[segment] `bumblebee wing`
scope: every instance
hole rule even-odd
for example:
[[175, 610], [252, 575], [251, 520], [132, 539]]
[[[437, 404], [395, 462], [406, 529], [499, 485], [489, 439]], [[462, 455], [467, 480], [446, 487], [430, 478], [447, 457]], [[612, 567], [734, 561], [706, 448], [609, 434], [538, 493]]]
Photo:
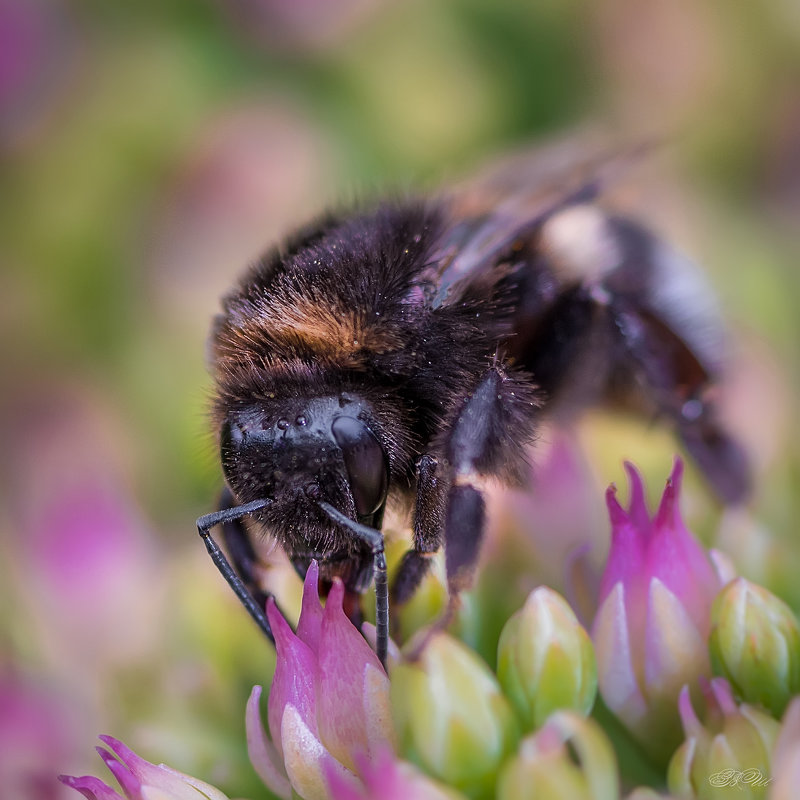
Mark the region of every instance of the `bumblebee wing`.
[[431, 281], [438, 287], [433, 301], [434, 307], [445, 303], [456, 285], [468, 284], [471, 279], [507, 260], [532, 237], [546, 220], [568, 207], [592, 202], [650, 149], [649, 144], [623, 151], [611, 151], [584, 135], [567, 142], [514, 155], [496, 163], [480, 175], [456, 188], [445, 200], [453, 221], [441, 240], [432, 261], [435, 266]]

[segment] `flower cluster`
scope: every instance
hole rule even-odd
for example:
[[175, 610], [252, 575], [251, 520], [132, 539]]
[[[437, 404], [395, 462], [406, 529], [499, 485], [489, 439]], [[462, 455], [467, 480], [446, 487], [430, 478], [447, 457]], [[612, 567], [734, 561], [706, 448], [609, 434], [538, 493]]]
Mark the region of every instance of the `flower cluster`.
[[[537, 587], [505, 624], [497, 640], [495, 669], [461, 640], [441, 631], [426, 635], [425, 646], [390, 658], [389, 676], [342, 608], [344, 586], [335, 581], [324, 606], [320, 603], [316, 563], [309, 569], [296, 633], [270, 601], [267, 613], [276, 638], [277, 665], [269, 696], [266, 729], [259, 714], [261, 687], [254, 688], [246, 712], [247, 743], [252, 763], [265, 784], [277, 797], [328, 800], [480, 798], [566, 800], [617, 800], [623, 787], [647, 782], [628, 796], [633, 799], [674, 796], [704, 799], [731, 796], [789, 800], [800, 780], [800, 624], [790, 608], [767, 590], [736, 576], [722, 554], [706, 551], [684, 525], [679, 507], [683, 464], [677, 459], [655, 514], [648, 512], [642, 480], [633, 465], [626, 465], [631, 487], [628, 509], [619, 504], [614, 486], [605, 494], [612, 534], [591, 624], [584, 627], [565, 598], [549, 587]], [[223, 797], [218, 791], [165, 767], [148, 764], [113, 739], [103, 739], [116, 755], [99, 750], [128, 799]], [[121, 796], [96, 778], [61, 778], [92, 800], [110, 800]]]

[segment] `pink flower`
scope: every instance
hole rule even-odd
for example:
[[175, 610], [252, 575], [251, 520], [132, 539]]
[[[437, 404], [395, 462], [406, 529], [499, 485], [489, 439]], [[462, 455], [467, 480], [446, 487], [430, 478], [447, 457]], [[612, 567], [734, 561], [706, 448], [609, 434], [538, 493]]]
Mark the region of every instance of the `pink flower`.
[[255, 768], [270, 789], [281, 797], [290, 798], [292, 788], [306, 800], [323, 800], [328, 797], [326, 775], [337, 775], [341, 781], [359, 785], [355, 776], [359, 754], [370, 760], [387, 747], [394, 749], [388, 678], [375, 654], [344, 613], [342, 606], [344, 588], [339, 580], [333, 583], [324, 611], [319, 602], [317, 565], [313, 563], [306, 576], [301, 614], [296, 635], [270, 600], [267, 612], [276, 639], [277, 663], [268, 702], [268, 738], [259, 717], [260, 686], [254, 687], [248, 705], [246, 718], [249, 752]]
[[592, 632], [597, 657], [599, 686], [604, 701], [656, 760], [663, 761], [680, 740], [680, 722], [677, 710], [677, 699], [683, 684], [695, 685], [699, 677], [711, 674], [707, 646], [712, 602], [722, 583], [707, 554], [683, 524], [678, 506], [683, 465], [677, 458], [655, 515], [652, 519], [646, 507], [641, 477], [632, 465], [626, 464], [631, 486], [630, 508], [627, 512], [617, 503], [615, 486], [608, 488], [606, 499], [612, 525], [612, 543], [600, 588], [599, 605]]
[[216, 788], [197, 779], [179, 772], [165, 765], [155, 765], [143, 759], [119, 741], [109, 736], [99, 737], [114, 753], [100, 747], [96, 749], [120, 785], [123, 795], [116, 791], [101, 780], [92, 776], [76, 777], [61, 775], [58, 780], [83, 794], [88, 800], [165, 800], [227, 800], [226, 796]]

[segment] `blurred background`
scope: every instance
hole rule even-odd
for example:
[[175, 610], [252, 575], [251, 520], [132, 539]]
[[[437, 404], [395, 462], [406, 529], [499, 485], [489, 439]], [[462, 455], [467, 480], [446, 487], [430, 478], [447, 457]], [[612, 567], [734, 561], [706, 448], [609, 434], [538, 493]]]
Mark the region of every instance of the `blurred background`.
[[[193, 522], [213, 507], [222, 481], [208, 427], [204, 340], [221, 292], [264, 247], [325, 207], [382, 191], [440, 187], [458, 181], [505, 153], [598, 125], [621, 147], [653, 135], [667, 144], [625, 180], [624, 200], [670, 240], [705, 265], [732, 331], [726, 416], [754, 456], [758, 490], [749, 509], [724, 513], [692, 472], [685, 500], [686, 514], [704, 540], [726, 549], [744, 575], [765, 582], [800, 610], [798, 523], [800, 476], [797, 424], [800, 276], [800, 6], [795, 1], [595, 0], [138, 0], [0, 0], [0, 443], [2, 450], [0, 517], [0, 796], [26, 799], [71, 796], [52, 776], [101, 771], [91, 747], [97, 733], [113, 733], [147, 756], [216, 783], [232, 796], [264, 797], [244, 753], [243, 708], [252, 683], [268, 682], [274, 658], [209, 562]], [[666, 432], [595, 414], [579, 429], [582, 474], [593, 500], [562, 534], [546, 531], [535, 546], [546, 565], [595, 527], [607, 538], [600, 493], [611, 480], [622, 481], [621, 458], [637, 460], [657, 494], [670, 467], [675, 444]], [[531, 511], [548, 518], [540, 498], [509, 496], [499, 502], [501, 525]], [[491, 545], [485, 558], [504, 558]]]

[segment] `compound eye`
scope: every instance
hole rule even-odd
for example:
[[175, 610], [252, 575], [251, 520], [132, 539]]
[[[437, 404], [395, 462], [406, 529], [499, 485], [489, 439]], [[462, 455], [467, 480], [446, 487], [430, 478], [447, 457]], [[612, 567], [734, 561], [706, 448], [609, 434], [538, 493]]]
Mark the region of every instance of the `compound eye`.
[[385, 500], [388, 487], [388, 471], [384, 452], [379, 442], [372, 432], [360, 421], [352, 417], [340, 416], [333, 421], [331, 428], [334, 437], [342, 452], [358, 516], [363, 517], [369, 516], [379, 509]]
[[221, 462], [227, 477], [230, 468], [235, 462], [242, 448], [245, 436], [239, 425], [227, 419], [222, 426], [220, 434], [220, 446]]

